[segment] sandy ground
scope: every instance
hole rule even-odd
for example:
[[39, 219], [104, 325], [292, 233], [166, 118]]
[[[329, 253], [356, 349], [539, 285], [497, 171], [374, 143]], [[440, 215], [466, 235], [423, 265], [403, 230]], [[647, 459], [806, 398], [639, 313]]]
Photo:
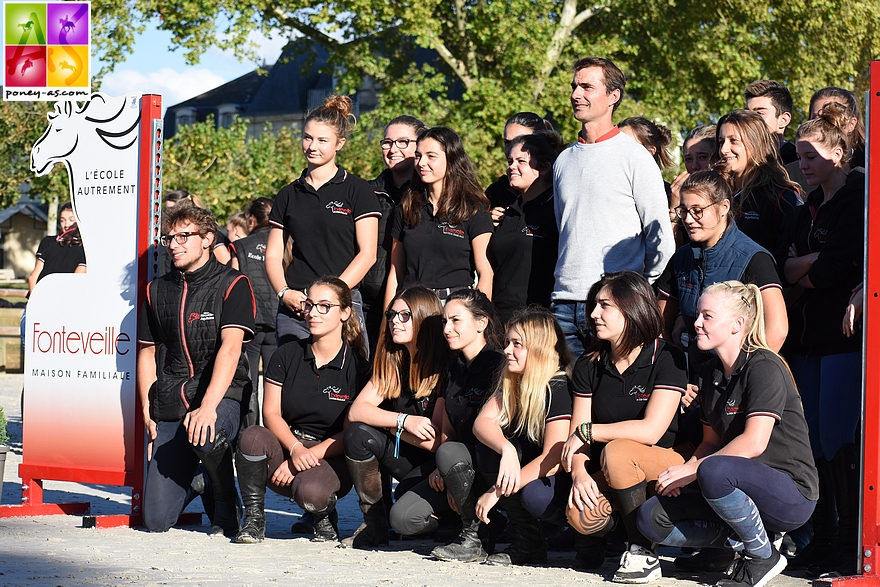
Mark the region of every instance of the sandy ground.
[[[290, 534], [290, 526], [302, 513], [296, 505], [270, 492], [267, 498], [268, 538], [259, 545], [237, 545], [224, 538], [206, 536], [207, 525], [175, 528], [165, 534], [151, 534], [135, 528], [83, 529], [81, 517], [60, 515], [23, 518], [0, 518], [0, 586], [143, 585], [253, 585], [296, 584], [302, 586], [442, 586], [581, 585], [598, 585], [609, 581], [618, 563], [610, 557], [599, 571], [585, 572], [571, 569], [574, 552], [551, 552], [545, 567], [497, 567], [481, 564], [442, 563], [428, 556], [435, 543], [430, 540], [394, 541], [390, 546], [373, 551], [341, 550], [330, 544], [317, 544]], [[21, 420], [19, 404], [23, 375], [0, 374], [0, 401], [10, 422], [11, 448], [5, 470], [1, 504], [20, 504]], [[130, 513], [130, 488], [86, 485], [45, 480], [45, 503], [90, 501], [92, 515]], [[696, 575], [676, 572], [671, 562], [677, 551], [663, 548], [663, 579], [652, 584], [664, 586], [714, 584], [721, 574]], [[361, 521], [354, 492], [339, 501], [340, 533], [348, 536]], [[801, 574], [790, 572], [772, 581], [774, 587], [806, 587], [810, 583]], [[188, 510], [198, 511], [198, 499]]]

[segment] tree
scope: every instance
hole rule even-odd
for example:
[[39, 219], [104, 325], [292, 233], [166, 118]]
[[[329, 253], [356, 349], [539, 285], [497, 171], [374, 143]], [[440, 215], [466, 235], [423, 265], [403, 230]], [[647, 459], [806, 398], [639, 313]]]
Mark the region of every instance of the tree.
[[[764, 0], [730, 0], [720, 3], [703, 0], [399, 0], [338, 0], [332, 3], [313, 0], [188, 0], [180, 2], [97, 0], [91, 6], [101, 27], [95, 33], [101, 55], [112, 64], [131, 46], [130, 32], [155, 16], [193, 62], [209, 46], [235, 49], [241, 56], [249, 56], [248, 34], [300, 35], [327, 48], [339, 79], [338, 91], [352, 93], [364, 75], [372, 76], [384, 88], [377, 113], [365, 117], [360, 130], [373, 137], [384, 120], [406, 111], [434, 124], [447, 124], [459, 131], [485, 182], [501, 171], [500, 130], [507, 115], [527, 109], [550, 116], [568, 138], [577, 131], [567, 100], [573, 59], [590, 54], [611, 57], [626, 71], [630, 83], [619, 117], [638, 114], [657, 119], [679, 132], [743, 105], [742, 89], [753, 80], [772, 76], [792, 88], [801, 117], [811, 92], [827, 84], [865, 90], [871, 50], [880, 41], [879, 0], [791, 0], [783, 3]], [[363, 175], [373, 175], [376, 156], [363, 153], [353, 158], [366, 164]]]
[[244, 209], [251, 200], [263, 196], [273, 198], [281, 187], [296, 178], [305, 164], [299, 144], [287, 127], [276, 133], [268, 124], [261, 136], [248, 140], [247, 135], [247, 124], [237, 117], [229, 128], [216, 128], [213, 118], [209, 117], [206, 121], [184, 126], [164, 144], [163, 187], [164, 192], [180, 189], [185, 189], [199, 196], [208, 207], [213, 210], [222, 224], [230, 214]]

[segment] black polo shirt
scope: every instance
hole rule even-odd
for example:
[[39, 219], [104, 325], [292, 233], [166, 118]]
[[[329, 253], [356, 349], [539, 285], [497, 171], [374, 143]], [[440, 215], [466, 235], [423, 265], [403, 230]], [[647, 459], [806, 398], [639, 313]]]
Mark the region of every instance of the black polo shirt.
[[369, 379], [369, 366], [367, 361], [344, 343], [336, 357], [326, 365], [317, 368], [309, 339], [292, 341], [281, 346], [273, 355], [265, 371], [265, 381], [282, 387], [281, 400], [282, 417], [291, 427], [322, 440], [342, 431], [345, 416], [354, 399]]
[[328, 275], [338, 276], [346, 269], [358, 252], [355, 228], [355, 223], [364, 218], [382, 216], [375, 192], [365, 180], [351, 174], [339, 167], [335, 176], [316, 191], [305, 179], [308, 170], [303, 171], [301, 177], [281, 189], [275, 198], [269, 221], [272, 226], [287, 230], [294, 242], [292, 261], [286, 272], [286, 280], [289, 287], [301, 290], [320, 277]]
[[476, 237], [494, 231], [490, 212], [480, 212], [470, 219], [457, 224], [451, 224], [434, 215], [432, 204], [428, 201], [422, 209], [421, 220], [417, 226], [411, 226], [405, 223], [400, 208], [395, 209], [391, 231], [393, 237], [402, 243], [406, 258], [406, 274], [403, 279], [402, 286], [407, 287], [411, 285], [420, 284], [430, 288], [449, 288], [473, 285], [474, 279], [474, 265], [471, 241]]
[[773, 418], [775, 422], [767, 447], [755, 460], [789, 475], [805, 498], [812, 500], [818, 499], [818, 481], [801, 401], [789, 371], [778, 356], [767, 350], [760, 349], [751, 353], [741, 352], [730, 380], [725, 379], [721, 362], [717, 359], [703, 366], [703, 385], [700, 390], [701, 420], [720, 436], [722, 448], [744, 432], [747, 419], [753, 416], [767, 416]]
[[[546, 401], [545, 430], [548, 423], [561, 420], [571, 421], [572, 401], [568, 379], [565, 375], [557, 375], [550, 381]], [[521, 452], [521, 463], [526, 464], [539, 456], [543, 451], [543, 442], [537, 443], [528, 438], [525, 431], [516, 432], [506, 427], [503, 432], [508, 439], [517, 439]]]
[[519, 192], [509, 184], [509, 179], [506, 175], [502, 175], [485, 190], [485, 194], [490, 203], [490, 208], [510, 206], [516, 199], [519, 194]]
[[552, 188], [525, 203], [520, 196], [507, 208], [489, 243], [489, 257], [494, 270], [493, 293], [492, 300], [503, 324], [516, 309], [531, 304], [538, 304], [548, 308], [555, 281], [554, 273], [558, 256], [559, 234], [555, 216]]
[[[619, 422], [644, 419], [647, 405], [653, 391], [658, 389], [674, 391], [683, 395], [687, 384], [686, 362], [684, 354], [674, 346], [661, 339], [656, 339], [653, 344], [646, 344], [633, 363], [621, 375], [611, 359], [609, 350], [603, 350], [597, 360], [593, 360], [586, 354], [578, 358], [572, 373], [572, 391], [576, 397], [591, 398], [592, 422], [600, 424], [611, 424]], [[673, 447], [678, 427], [678, 418], [674, 417], [656, 445], [665, 448]]]
[[486, 345], [474, 359], [468, 363], [460, 351], [452, 358], [448, 372], [447, 383], [444, 393], [446, 414], [456, 433], [456, 441], [474, 446], [478, 443], [473, 431], [474, 422], [485, 402], [495, 390], [498, 380], [498, 376], [507, 359], [503, 354]]
[[73, 273], [80, 266], [86, 266], [84, 248], [81, 244], [63, 246], [59, 240], [60, 236], [48, 236], [43, 238], [38, 247], [36, 258], [44, 263], [41, 272], [37, 278], [37, 282], [48, 275], [56, 273]]

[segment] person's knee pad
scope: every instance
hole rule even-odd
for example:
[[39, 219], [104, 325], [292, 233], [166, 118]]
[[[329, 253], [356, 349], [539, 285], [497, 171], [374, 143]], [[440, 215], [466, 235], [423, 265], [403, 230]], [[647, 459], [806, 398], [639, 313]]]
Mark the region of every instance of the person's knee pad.
[[522, 488], [520, 492], [520, 499], [523, 506], [532, 516], [539, 520], [545, 520], [553, 516], [555, 512], [559, 509], [553, 502], [554, 492], [552, 482], [549, 478], [540, 478], [529, 483]]
[[706, 497], [711, 499], [723, 497], [730, 494], [735, 487], [730, 478], [731, 466], [731, 459], [722, 455], [707, 458], [701, 462], [697, 470], [697, 479], [702, 492]]
[[610, 503], [607, 499], [601, 499], [599, 505], [594, 509], [586, 508], [582, 511], [575, 508], [566, 507], [566, 517], [571, 527], [579, 533], [584, 535], [601, 534], [606, 531], [611, 522], [612, 507]]
[[[310, 513], [322, 512], [327, 509], [333, 499], [333, 492], [329, 491], [326, 487], [318, 483], [300, 483], [292, 492], [292, 497], [295, 502], [306, 511]], [[325, 463], [320, 466], [327, 466]]]
[[359, 461], [366, 461], [373, 457], [377, 451], [375, 447], [376, 441], [376, 434], [382, 434], [374, 428], [364, 423], [356, 422], [350, 425], [346, 430], [344, 437], [344, 451], [347, 458]]
[[442, 443], [438, 448], [435, 455], [436, 466], [444, 477], [456, 464], [465, 463], [471, 466], [472, 459], [469, 451], [464, 444], [452, 441]]
[[650, 542], [657, 543], [661, 543], [667, 537], [674, 527], [674, 523], [669, 517], [660, 500], [656, 496], [647, 500], [639, 509], [637, 513], [637, 525], [639, 530]]
[[433, 509], [428, 502], [413, 492], [406, 492], [394, 505], [390, 510], [389, 519], [390, 524], [398, 533], [408, 536], [418, 535], [435, 529], [438, 525], [437, 519], [432, 517]]

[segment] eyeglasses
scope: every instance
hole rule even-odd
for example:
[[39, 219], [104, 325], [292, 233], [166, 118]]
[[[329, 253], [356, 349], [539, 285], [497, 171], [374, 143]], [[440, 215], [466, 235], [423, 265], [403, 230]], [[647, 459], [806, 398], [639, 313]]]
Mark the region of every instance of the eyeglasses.
[[197, 232], [181, 232], [174, 234], [160, 236], [160, 241], [161, 245], [166, 247], [171, 244], [172, 239], [178, 244], [185, 244], [190, 236], [204, 236], [205, 233]]
[[416, 142], [416, 139], [403, 138], [394, 140], [388, 139], [382, 140], [380, 144], [383, 150], [390, 150], [394, 146], [402, 150], [407, 149], [410, 144]]
[[682, 221], [686, 220], [687, 215], [690, 215], [695, 221], [699, 221], [702, 217], [705, 210], [717, 204], [717, 202], [709, 205], [700, 207], [698, 205], [688, 209], [682, 206], [674, 208], [675, 215]]
[[401, 323], [407, 323], [412, 316], [412, 312], [408, 310], [395, 311], [393, 310], [387, 310], [385, 313], [385, 317], [387, 321], [393, 321], [395, 317], [398, 317]]
[[325, 302], [314, 303], [309, 301], [304, 301], [302, 307], [305, 314], [310, 314], [313, 308], [317, 309], [318, 314], [324, 315], [328, 314], [331, 308], [336, 307], [340, 307], [342, 304], [333, 304]]

